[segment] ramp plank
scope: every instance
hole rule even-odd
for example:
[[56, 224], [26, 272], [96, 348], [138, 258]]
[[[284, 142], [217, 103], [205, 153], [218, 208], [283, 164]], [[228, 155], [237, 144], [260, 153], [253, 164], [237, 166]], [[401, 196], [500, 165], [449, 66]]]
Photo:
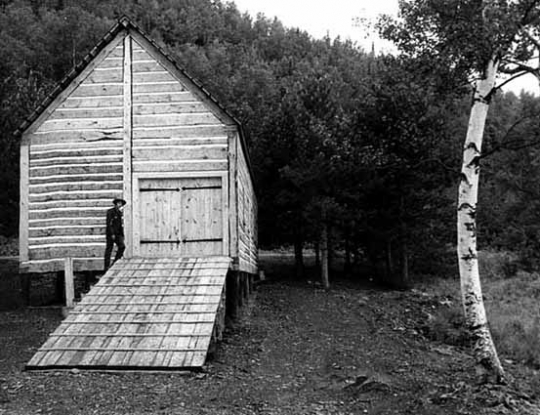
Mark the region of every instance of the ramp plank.
[[225, 278], [231, 262], [226, 256], [203, 258], [134, 258], [118, 261], [100, 280], [52, 334], [27, 364], [27, 369], [78, 368], [142, 369], [147, 368], [174, 369], [200, 367], [205, 361], [225, 283]]

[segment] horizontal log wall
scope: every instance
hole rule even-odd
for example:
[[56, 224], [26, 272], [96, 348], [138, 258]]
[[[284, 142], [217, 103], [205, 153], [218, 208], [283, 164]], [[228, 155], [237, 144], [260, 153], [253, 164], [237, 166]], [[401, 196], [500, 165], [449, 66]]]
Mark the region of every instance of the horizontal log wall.
[[245, 156], [242, 150], [242, 146], [238, 142], [238, 159], [237, 163], [238, 175], [238, 191], [237, 195], [238, 199], [238, 229], [239, 271], [255, 274], [257, 272], [258, 262], [257, 235], [257, 208], [254, 189]]
[[30, 136], [28, 186], [28, 258], [31, 263], [25, 265], [31, 271], [63, 269], [62, 258], [71, 257], [87, 261], [86, 269], [101, 268], [105, 241], [105, 214], [113, 198], [122, 196], [123, 170], [122, 138], [123, 124], [123, 47], [121, 43], [114, 47], [75, 89], [60, 103]]
[[[105, 240], [105, 213], [114, 197], [123, 197], [130, 201], [131, 175], [142, 177], [186, 175], [214, 177], [220, 175], [231, 179], [225, 191], [226, 206], [231, 205], [241, 218], [229, 216], [232, 228], [223, 238], [233, 238], [234, 254], [242, 272], [256, 272], [257, 265], [256, 208], [253, 187], [245, 158], [238, 140], [237, 126], [210, 98], [196, 88], [192, 82], [152, 45], [141, 36], [134, 34], [126, 45], [131, 45], [131, 53], [124, 55], [124, 33], [111, 41], [39, 117], [24, 135], [21, 150], [21, 187], [21, 269], [30, 272], [62, 271], [65, 257], [73, 257], [76, 270], [101, 269]], [[130, 232], [128, 209], [126, 216], [126, 231]], [[238, 171], [228, 176], [229, 169], [237, 165]], [[229, 145], [238, 146], [238, 162], [236, 151]], [[139, 209], [132, 202], [128, 208]]]
[[227, 147], [227, 128], [206, 105], [164, 66], [163, 61], [147, 52], [141, 45], [134, 41], [132, 62], [133, 76], [133, 173], [158, 172], [228, 171]]

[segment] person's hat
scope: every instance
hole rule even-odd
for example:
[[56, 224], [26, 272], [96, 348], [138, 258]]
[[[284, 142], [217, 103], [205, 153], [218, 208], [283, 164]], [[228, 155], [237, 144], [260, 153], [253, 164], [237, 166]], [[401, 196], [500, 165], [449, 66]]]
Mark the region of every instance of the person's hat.
[[113, 204], [115, 204], [119, 203], [123, 206], [127, 204], [127, 202], [123, 199], [119, 198], [115, 198], [113, 201]]

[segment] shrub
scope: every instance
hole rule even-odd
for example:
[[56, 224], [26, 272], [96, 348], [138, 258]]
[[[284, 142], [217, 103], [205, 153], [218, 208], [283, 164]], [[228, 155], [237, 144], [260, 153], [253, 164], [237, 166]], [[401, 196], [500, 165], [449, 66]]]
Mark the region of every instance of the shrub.
[[536, 273], [531, 273], [520, 270], [516, 274], [514, 278], [487, 282], [484, 290], [487, 298], [486, 307], [493, 337], [499, 352], [504, 356], [511, 359], [523, 362], [531, 366], [540, 368], [540, 316], [538, 308], [538, 303], [540, 299], [540, 275]]
[[516, 255], [507, 252], [487, 251], [481, 251], [479, 254], [479, 263], [480, 273], [483, 279], [489, 279], [510, 278], [515, 276], [518, 270], [518, 259]]
[[471, 338], [465, 326], [463, 312], [459, 305], [450, 305], [452, 306], [439, 308], [428, 326], [428, 330], [427, 337], [433, 340], [442, 342], [453, 346], [466, 347], [470, 345]]
[[540, 368], [540, 321], [537, 316], [530, 325], [526, 325], [522, 321], [515, 319], [510, 320], [501, 326], [497, 326], [493, 327], [492, 333], [498, 348], [500, 352], [511, 359], [522, 362], [537, 369]]

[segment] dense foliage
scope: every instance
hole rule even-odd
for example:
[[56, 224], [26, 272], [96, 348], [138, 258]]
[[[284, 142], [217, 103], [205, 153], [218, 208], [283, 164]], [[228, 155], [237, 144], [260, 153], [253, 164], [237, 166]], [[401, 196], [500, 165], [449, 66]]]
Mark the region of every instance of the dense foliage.
[[[439, 262], [453, 242], [455, 187], [468, 106], [459, 66], [441, 65], [435, 75], [425, 70], [428, 64], [417, 57], [401, 58], [377, 56], [339, 38], [315, 40], [302, 30], [284, 27], [279, 20], [241, 14], [234, 4], [211, 0], [88, 0], [81, 2], [66, 0], [0, 0], [0, 144], [1, 211], [0, 234], [15, 234], [18, 214], [18, 137], [12, 134], [28, 114], [64, 75], [92, 48], [121, 15], [127, 15], [169, 51], [188, 72], [203, 82], [209, 91], [243, 123], [248, 136], [258, 196], [260, 241], [262, 246], [295, 244], [298, 254], [307, 243], [317, 245], [323, 221], [330, 227], [332, 247], [344, 250], [348, 261], [364, 256], [374, 264], [382, 264], [382, 275], [405, 275], [408, 264], [427, 272], [430, 264]], [[529, 143], [534, 142], [536, 129], [531, 117], [513, 127], [521, 116], [534, 114], [539, 104], [535, 97], [510, 95], [500, 96], [491, 124], [493, 156], [488, 158], [492, 173], [485, 176], [491, 191], [483, 193], [490, 210], [481, 221], [487, 230], [484, 243], [503, 248], [515, 247], [537, 253], [540, 230], [533, 220], [540, 207], [540, 191], [534, 178], [537, 168], [535, 147], [515, 144], [511, 153], [504, 151], [500, 141], [513, 142], [512, 134]]]

